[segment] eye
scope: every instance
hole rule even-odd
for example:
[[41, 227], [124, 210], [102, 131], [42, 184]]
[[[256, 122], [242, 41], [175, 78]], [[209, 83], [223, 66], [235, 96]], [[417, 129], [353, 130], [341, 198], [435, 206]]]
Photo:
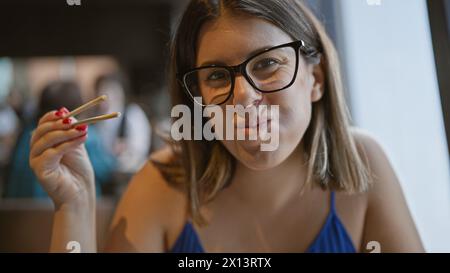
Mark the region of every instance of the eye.
[[212, 81], [225, 80], [229, 77], [227, 75], [228, 73], [224, 71], [216, 71], [209, 74], [209, 76], [207, 78], [208, 81]]
[[253, 70], [257, 70], [256, 71], [270, 68], [281, 63], [278, 60], [274, 59], [272, 59], [266, 58], [266, 59], [261, 60], [256, 63], [253, 68]]

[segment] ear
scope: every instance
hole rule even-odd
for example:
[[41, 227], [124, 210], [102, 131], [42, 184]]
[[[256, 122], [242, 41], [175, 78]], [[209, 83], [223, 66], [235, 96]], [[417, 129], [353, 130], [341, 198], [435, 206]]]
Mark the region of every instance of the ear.
[[313, 87], [311, 93], [311, 100], [312, 102], [316, 102], [320, 100], [323, 96], [324, 92], [325, 78], [322, 62], [322, 61], [319, 62], [321, 63], [314, 65], [312, 75], [313, 73], [314, 84], [313, 82]]

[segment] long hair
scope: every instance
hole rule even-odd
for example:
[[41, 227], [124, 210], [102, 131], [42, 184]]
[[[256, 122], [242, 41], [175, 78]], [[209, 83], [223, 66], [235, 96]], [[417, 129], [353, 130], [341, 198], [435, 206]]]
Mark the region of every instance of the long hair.
[[[352, 193], [366, 191], [370, 183], [370, 178], [365, 159], [359, 152], [351, 131], [348, 109], [345, 102], [339, 61], [334, 45], [319, 21], [301, 0], [192, 0], [188, 6], [172, 38], [169, 77], [169, 86], [173, 105], [184, 104], [193, 109], [193, 104], [176, 79], [177, 72], [185, 71], [194, 67], [196, 63], [196, 48], [199, 31], [205, 23], [219, 18], [226, 13], [236, 14], [264, 19], [274, 24], [296, 40], [302, 39], [308, 46], [320, 49], [322, 67], [326, 79], [323, 98], [313, 105], [311, 121], [302, 141], [307, 160], [307, 174], [306, 185], [319, 184], [324, 188]], [[157, 164], [168, 181], [182, 186], [187, 193], [189, 214], [199, 224], [205, 223], [200, 211], [201, 205], [215, 197], [230, 181], [233, 176], [235, 159], [219, 141], [193, 140], [183, 140], [176, 143], [174, 160], [169, 164]]]

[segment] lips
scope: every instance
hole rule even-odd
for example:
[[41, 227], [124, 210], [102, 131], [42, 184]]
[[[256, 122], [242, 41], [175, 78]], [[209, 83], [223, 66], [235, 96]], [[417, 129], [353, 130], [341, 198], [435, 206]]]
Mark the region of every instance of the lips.
[[243, 113], [243, 115], [236, 114], [235, 117], [235, 128], [240, 129], [255, 129], [259, 128], [261, 124], [267, 124], [270, 120], [267, 116], [267, 107], [255, 107], [251, 109], [250, 108], [250, 113]]
[[236, 127], [239, 129], [259, 129], [262, 125], [266, 125], [270, 123], [271, 120], [265, 120], [265, 119], [255, 124], [250, 125], [248, 124], [247, 124], [243, 127]]
[[259, 124], [258, 120], [260, 119], [258, 118], [254, 119], [242, 118], [238, 117], [236, 118], [235, 127], [239, 129], [252, 128], [257, 128]]

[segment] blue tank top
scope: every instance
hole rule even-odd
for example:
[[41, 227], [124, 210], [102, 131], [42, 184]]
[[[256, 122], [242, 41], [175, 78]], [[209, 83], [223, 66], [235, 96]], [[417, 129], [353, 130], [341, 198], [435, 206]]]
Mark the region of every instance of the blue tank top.
[[[331, 192], [330, 197], [330, 210], [326, 220], [319, 233], [307, 250], [307, 253], [355, 253], [356, 250], [345, 228], [337, 215], [335, 205], [335, 197], [334, 192]], [[198, 235], [190, 222], [187, 222], [172, 248], [169, 252], [174, 253], [204, 253], [204, 250], [202, 246]]]

